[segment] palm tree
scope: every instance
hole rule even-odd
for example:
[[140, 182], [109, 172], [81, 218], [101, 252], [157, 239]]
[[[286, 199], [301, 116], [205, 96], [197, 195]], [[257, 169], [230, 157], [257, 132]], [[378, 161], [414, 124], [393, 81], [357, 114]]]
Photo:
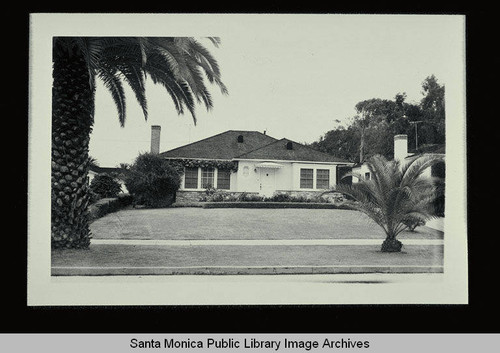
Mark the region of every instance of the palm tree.
[[424, 170], [443, 160], [442, 157], [430, 156], [423, 156], [415, 159], [402, 167], [398, 161], [389, 161], [380, 155], [375, 155], [366, 162], [370, 171], [371, 179], [366, 180], [363, 176], [353, 173], [347, 174], [358, 178], [359, 182], [351, 185], [343, 184], [336, 185], [335, 191], [351, 196], [354, 200], [354, 208], [366, 214], [375, 222], [384, 229], [387, 236], [380, 249], [384, 252], [396, 252], [401, 251], [402, 243], [396, 239], [397, 235], [407, 228], [408, 223], [427, 220], [436, 217], [432, 204], [440, 189], [440, 181], [422, 175]]
[[[212, 99], [205, 82], [205, 78], [212, 84], [218, 85], [224, 95], [228, 92], [221, 80], [220, 70], [217, 62], [207, 49], [199, 42], [192, 38], [126, 37], [55, 37], [53, 41], [52, 138], [52, 232], [51, 236], [53, 248], [86, 248], [90, 243], [90, 236], [87, 207], [89, 203], [89, 190], [87, 180], [89, 164], [88, 154], [90, 135], [94, 121], [94, 102], [96, 78], [101, 80], [110, 92], [117, 107], [119, 124], [124, 127], [126, 118], [124, 82], [130, 86], [147, 120], [147, 102], [145, 92], [145, 81], [148, 76], [155, 83], [163, 86], [173, 101], [178, 114], [183, 114], [188, 111], [196, 124], [195, 105], [202, 104], [209, 110], [213, 105]], [[218, 38], [209, 38], [216, 47], [220, 42]]]

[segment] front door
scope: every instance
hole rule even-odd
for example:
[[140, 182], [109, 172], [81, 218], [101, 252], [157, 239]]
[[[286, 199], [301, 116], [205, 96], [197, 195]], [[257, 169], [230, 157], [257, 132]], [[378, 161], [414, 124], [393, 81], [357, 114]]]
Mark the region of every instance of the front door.
[[268, 197], [273, 195], [276, 189], [275, 170], [276, 169], [265, 168], [261, 168], [260, 171], [260, 194]]

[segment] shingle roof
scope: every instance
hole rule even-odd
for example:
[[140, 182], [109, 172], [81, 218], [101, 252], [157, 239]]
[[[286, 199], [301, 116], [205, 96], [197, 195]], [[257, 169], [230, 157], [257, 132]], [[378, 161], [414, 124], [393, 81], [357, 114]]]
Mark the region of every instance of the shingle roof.
[[[160, 153], [160, 156], [167, 158], [197, 158], [231, 160], [235, 157], [266, 145], [276, 141], [276, 139], [257, 131], [250, 131], [230, 130], [225, 132], [167, 151]], [[238, 142], [238, 136], [242, 136], [243, 142]]]
[[[347, 161], [326, 153], [315, 150], [309, 147], [293, 141], [283, 138], [267, 145], [244, 154], [238, 156], [237, 159], [253, 159], [276, 160], [304, 161], [317, 162], [326, 162], [351, 163]], [[288, 149], [286, 145], [290, 143], [292, 148]]]

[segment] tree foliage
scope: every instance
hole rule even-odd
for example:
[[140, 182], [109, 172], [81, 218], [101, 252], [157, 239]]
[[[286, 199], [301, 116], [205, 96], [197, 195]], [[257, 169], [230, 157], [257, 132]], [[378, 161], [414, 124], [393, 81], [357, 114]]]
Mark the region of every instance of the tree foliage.
[[180, 176], [176, 168], [163, 158], [156, 154], [149, 153], [145, 153], [138, 156], [133, 164], [128, 171], [125, 183], [128, 190], [134, 197], [134, 202], [150, 207], [164, 207], [169, 205], [173, 202], [174, 196], [180, 185]]
[[107, 174], [103, 173], [104, 174], [99, 174], [94, 177], [90, 185], [90, 190], [101, 197], [99, 198], [115, 197], [119, 194], [121, 190], [121, 184], [117, 181], [111, 176]]
[[440, 85], [433, 74], [422, 81], [422, 93], [423, 97], [419, 103], [406, 103], [406, 93], [397, 93], [393, 100], [374, 98], [361, 101], [355, 105], [356, 115], [346, 119], [348, 126], [340, 126], [327, 132], [311, 145], [315, 149], [335, 155], [351, 162], [360, 163], [375, 155], [382, 155], [389, 159], [393, 158], [393, 136], [399, 134], [407, 134], [410, 148], [414, 149], [416, 137], [415, 127], [411, 122], [418, 121], [418, 147], [445, 143], [445, 132], [444, 87]]

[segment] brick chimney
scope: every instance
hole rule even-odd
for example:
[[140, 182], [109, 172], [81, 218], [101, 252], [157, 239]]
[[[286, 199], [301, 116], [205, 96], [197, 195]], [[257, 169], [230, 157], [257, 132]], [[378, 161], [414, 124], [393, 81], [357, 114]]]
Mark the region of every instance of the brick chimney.
[[394, 160], [395, 160], [399, 161], [402, 165], [403, 163], [404, 165], [405, 159], [408, 155], [408, 140], [407, 135], [403, 134], [404, 135], [395, 135], [394, 138]]
[[152, 125], [151, 128], [151, 153], [155, 154], [159, 154], [160, 150], [160, 138], [161, 126], [157, 125]]

